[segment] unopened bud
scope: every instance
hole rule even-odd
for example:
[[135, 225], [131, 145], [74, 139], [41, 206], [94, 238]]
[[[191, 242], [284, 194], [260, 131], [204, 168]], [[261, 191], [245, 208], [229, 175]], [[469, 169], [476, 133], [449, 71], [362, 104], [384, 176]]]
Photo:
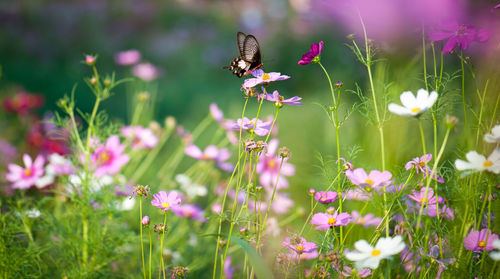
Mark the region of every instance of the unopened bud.
[[343, 83], [341, 81], [337, 81], [334, 85], [334, 87], [339, 89], [340, 88], [342, 87]]
[[277, 101], [275, 101], [274, 106], [279, 109], [279, 108], [283, 107], [283, 104], [281, 102]]
[[458, 119], [455, 117], [450, 115], [446, 115], [445, 119], [445, 123], [448, 129], [454, 129], [458, 122]]
[[309, 194], [312, 196], [316, 194], [316, 190], [314, 188], [310, 188], [309, 190]]
[[247, 233], [247, 228], [246, 227], [242, 227], [240, 230], [240, 232], [242, 235], [246, 235]]
[[85, 63], [90, 66], [91, 66], [95, 65], [96, 59], [95, 57], [90, 55], [86, 55], [85, 59]]
[[94, 77], [93, 76], [90, 80], [90, 82], [93, 86], [94, 85], [97, 83], [97, 79]]
[[137, 97], [139, 101], [144, 102], [148, 100], [149, 100], [150, 96], [151, 95], [147, 92], [141, 92], [137, 95], [139, 96]]
[[103, 81], [103, 82], [106, 87], [107, 85], [107, 87], [111, 85], [111, 80], [107, 78]]
[[176, 125], [176, 120], [173, 116], [169, 116], [165, 118], [165, 127], [169, 129], [173, 129]]
[[148, 216], [144, 216], [142, 219], [142, 222], [141, 222], [143, 226], [148, 226], [150, 222], [150, 218]]

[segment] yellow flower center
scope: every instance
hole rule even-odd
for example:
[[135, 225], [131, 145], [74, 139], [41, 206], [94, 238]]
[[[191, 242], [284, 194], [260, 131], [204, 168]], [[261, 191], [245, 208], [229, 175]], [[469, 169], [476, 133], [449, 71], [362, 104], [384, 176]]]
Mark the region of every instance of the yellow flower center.
[[334, 218], [329, 218], [328, 221], [329, 226], [330, 225], [334, 225], [336, 223], [336, 219]]
[[371, 179], [366, 179], [365, 182], [366, 183], [370, 185], [371, 185], [375, 182]]
[[276, 164], [275, 160], [270, 160], [268, 163], [268, 167], [270, 168], [274, 168], [276, 165]]
[[486, 242], [484, 241], [479, 241], [478, 244], [478, 246], [484, 248], [486, 246]]
[[420, 111], [420, 108], [416, 107], [412, 109], [411, 112], [415, 113]]
[[304, 249], [303, 245], [298, 245], [297, 247], [296, 245], [296, 249], [298, 252], [302, 252]]
[[424, 167], [425, 166], [425, 162], [421, 161], [417, 164], [421, 167]]
[[104, 152], [100, 154], [99, 157], [99, 161], [101, 164], [105, 163], [110, 160], [110, 155], [106, 152]]
[[24, 175], [26, 176], [30, 176], [32, 173], [33, 172], [29, 169], [25, 169], [24, 171]]
[[493, 164], [493, 162], [488, 160], [486, 160], [483, 164], [483, 166], [487, 168], [487, 167], [491, 167]]
[[264, 73], [262, 76], [262, 80], [267, 80], [271, 78], [271, 77], [268, 73]]
[[381, 251], [376, 249], [375, 249], [371, 252], [371, 256], [375, 257], [380, 255], [381, 253]]
[[361, 218], [359, 221], [360, 224], [363, 224], [367, 221], [363, 218]]
[[420, 200], [420, 204], [421, 203], [425, 204], [428, 203], [428, 199], [426, 198], [421, 198]]
[[366, 187], [364, 188], [367, 192], [371, 192], [372, 190], [372, 188], [370, 187]]
[[169, 203], [168, 202], [164, 202], [163, 204], [162, 202], [162, 207], [165, 208], [169, 207]]
[[202, 156], [204, 160], [207, 160], [211, 159], [209, 155], [205, 154], [202, 155], [204, 156]]

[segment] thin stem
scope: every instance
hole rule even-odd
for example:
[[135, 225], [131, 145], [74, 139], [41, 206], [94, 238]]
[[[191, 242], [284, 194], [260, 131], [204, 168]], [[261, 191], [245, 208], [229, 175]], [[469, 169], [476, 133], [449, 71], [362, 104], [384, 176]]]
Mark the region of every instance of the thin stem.
[[427, 154], [426, 150], [425, 137], [423, 128], [421, 119], [419, 118], [418, 120], [419, 126], [421, 137], [423, 152], [424, 155]]
[[464, 125], [466, 133], [466, 136], [467, 148], [471, 148], [470, 147], [469, 130], [468, 125], [467, 111], [465, 97], [465, 77], [464, 64], [464, 60], [461, 52], [460, 56], [461, 68], [461, 87], [462, 99], [464, 118]]
[[164, 214], [165, 216], [164, 218], [162, 235], [161, 240], [160, 256], [161, 256], [160, 266], [159, 275], [159, 279], [161, 278], [162, 271], [163, 269], [163, 274], [166, 279], [165, 272], [164, 262], [163, 255], [163, 249], [164, 237], [166, 233], [166, 227], [167, 213], [165, 210]]
[[149, 240], [149, 245], [150, 243], [149, 250], [149, 279], [153, 278], [152, 277], [152, 247], [152, 243], [151, 230], [148, 226]]
[[143, 275], [145, 279], [146, 277], [145, 261], [144, 254], [143, 238], [143, 234], [142, 215], [142, 197], [139, 197], [140, 201], [139, 203], [140, 215], [139, 225], [140, 227], [140, 231], [141, 253], [143, 269]]
[[426, 54], [425, 37], [425, 29], [422, 25], [422, 45], [423, 61], [423, 65], [424, 79], [426, 90], [428, 91], [427, 71], [426, 62]]

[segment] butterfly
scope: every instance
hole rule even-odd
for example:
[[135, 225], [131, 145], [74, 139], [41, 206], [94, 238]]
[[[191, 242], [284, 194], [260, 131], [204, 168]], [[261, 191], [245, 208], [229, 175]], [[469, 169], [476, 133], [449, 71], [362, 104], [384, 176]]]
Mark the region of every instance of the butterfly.
[[247, 35], [242, 32], [237, 32], [237, 42], [240, 56], [234, 59], [229, 67], [224, 67], [225, 69], [227, 68], [240, 78], [244, 75], [247, 75], [259, 68], [262, 67], [261, 56], [259, 44], [256, 38], [252, 35]]

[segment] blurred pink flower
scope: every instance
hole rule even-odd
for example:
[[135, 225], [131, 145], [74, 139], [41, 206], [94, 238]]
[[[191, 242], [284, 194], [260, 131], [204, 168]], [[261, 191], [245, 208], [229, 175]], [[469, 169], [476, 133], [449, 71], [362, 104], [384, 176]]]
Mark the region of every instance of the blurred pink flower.
[[197, 145], [191, 144], [185, 148], [185, 154], [191, 157], [199, 160], [210, 161], [215, 161], [218, 167], [225, 171], [233, 171], [233, 165], [227, 161], [231, 156], [231, 154], [227, 148], [218, 149], [216, 146], [212, 145], [207, 146], [203, 152]]
[[146, 149], [150, 149], [154, 148], [157, 144], [159, 139], [157, 135], [153, 133], [151, 129], [140, 126], [125, 126], [120, 129], [122, 135], [127, 139], [131, 141], [131, 148], [135, 150]]
[[178, 206], [181, 202], [181, 200], [177, 192], [173, 191], [172, 191], [168, 193], [164, 191], [161, 191], [153, 195], [153, 199], [151, 202], [152, 205], [161, 209], [165, 211], [172, 209]]
[[338, 198], [338, 194], [337, 192], [329, 191], [323, 192], [325, 191], [318, 191], [320, 192], [315, 192], [314, 197], [314, 199], [320, 203], [327, 204], [335, 202]]
[[94, 152], [91, 156], [91, 160], [96, 168], [94, 173], [96, 177], [100, 177], [107, 174], [112, 175], [116, 174], [120, 171], [122, 167], [128, 163], [130, 159], [129, 155], [123, 153], [125, 148], [125, 144], [120, 144], [120, 140], [118, 136], [114, 135], [107, 139], [104, 146], [97, 147]]
[[377, 170], [373, 170], [367, 175], [364, 169], [358, 168], [352, 171], [350, 170], [345, 170], [345, 174], [347, 177], [353, 184], [363, 188], [369, 192], [372, 190], [377, 190], [382, 187], [387, 186], [392, 183], [391, 179], [392, 175], [389, 171], [385, 171], [381, 172]]
[[3, 106], [6, 111], [12, 113], [16, 113], [20, 115], [25, 115], [29, 114], [33, 110], [42, 107], [45, 101], [43, 96], [39, 94], [29, 94], [22, 89], [18, 89], [14, 95], [7, 97], [3, 98]]
[[282, 246], [286, 247], [299, 254], [312, 252], [318, 248], [318, 246], [313, 242], [309, 242], [303, 237], [299, 237], [301, 238], [291, 240], [288, 236], [284, 242], [282, 242]]
[[259, 119], [255, 119], [250, 120], [246, 117], [244, 117], [243, 120], [238, 118], [237, 123], [232, 122], [231, 121], [232, 125], [231, 129], [235, 131], [239, 131], [240, 129], [245, 130], [253, 130], [256, 135], [261, 136], [265, 136], [268, 134], [272, 124], [272, 121], [267, 121], [265, 122]]
[[265, 187], [272, 188], [277, 184], [277, 189], [287, 188], [289, 185], [288, 180], [285, 178], [288, 176], [293, 176], [295, 173], [295, 166], [287, 162], [286, 159], [284, 160], [280, 172], [280, 165], [282, 160], [279, 155], [275, 155], [275, 153], [279, 144], [279, 140], [273, 138], [268, 145], [267, 153], [261, 155], [256, 167], [256, 171], [259, 175], [259, 180], [261, 184]]
[[436, 41], [447, 40], [443, 47], [443, 54], [449, 53], [457, 47], [462, 50], [467, 49], [470, 44], [474, 41], [481, 42], [487, 41], [490, 35], [489, 31], [485, 29], [476, 30], [475, 26], [468, 24], [459, 24], [455, 21], [450, 23], [442, 24], [434, 30], [429, 33], [429, 39], [432, 41]]
[[351, 213], [353, 222], [357, 224], [363, 225], [365, 227], [373, 226], [377, 226], [381, 223], [382, 219], [383, 218], [377, 217], [375, 217], [374, 214], [370, 213], [364, 216], [365, 217], [361, 216], [359, 212], [353, 210]]
[[351, 269], [350, 267], [346, 266], [344, 266], [344, 270], [342, 271], [342, 275], [346, 277], [350, 277], [354, 276], [356, 278], [364, 278], [369, 276], [373, 274], [369, 268], [365, 268], [359, 271], [354, 268]]
[[8, 167], [9, 172], [6, 175], [7, 181], [12, 182], [12, 188], [16, 189], [20, 189], [24, 190], [36, 185], [37, 181], [43, 176], [44, 172], [44, 158], [39, 154], [33, 162], [32, 158], [27, 154], [23, 155], [24, 168], [18, 165], [14, 164], [9, 164]]
[[131, 65], [136, 64], [140, 61], [141, 57], [140, 51], [133, 49], [129, 50], [123, 51], [116, 53], [115, 58], [115, 62], [116, 64], [125, 66], [126, 65]]
[[342, 196], [344, 196], [346, 200], [371, 200], [372, 198], [371, 193], [368, 193], [358, 188], [356, 189], [349, 190], [343, 194]]
[[203, 222], [207, 221], [206, 220], [203, 215], [204, 215], [204, 211], [199, 207], [195, 205], [191, 204], [184, 204], [173, 208], [172, 210], [177, 216], [190, 218], [197, 221]]
[[148, 82], [153, 80], [157, 78], [160, 74], [160, 70], [157, 67], [150, 63], [142, 63], [135, 65], [132, 69], [132, 73], [137, 77], [143, 80]]

